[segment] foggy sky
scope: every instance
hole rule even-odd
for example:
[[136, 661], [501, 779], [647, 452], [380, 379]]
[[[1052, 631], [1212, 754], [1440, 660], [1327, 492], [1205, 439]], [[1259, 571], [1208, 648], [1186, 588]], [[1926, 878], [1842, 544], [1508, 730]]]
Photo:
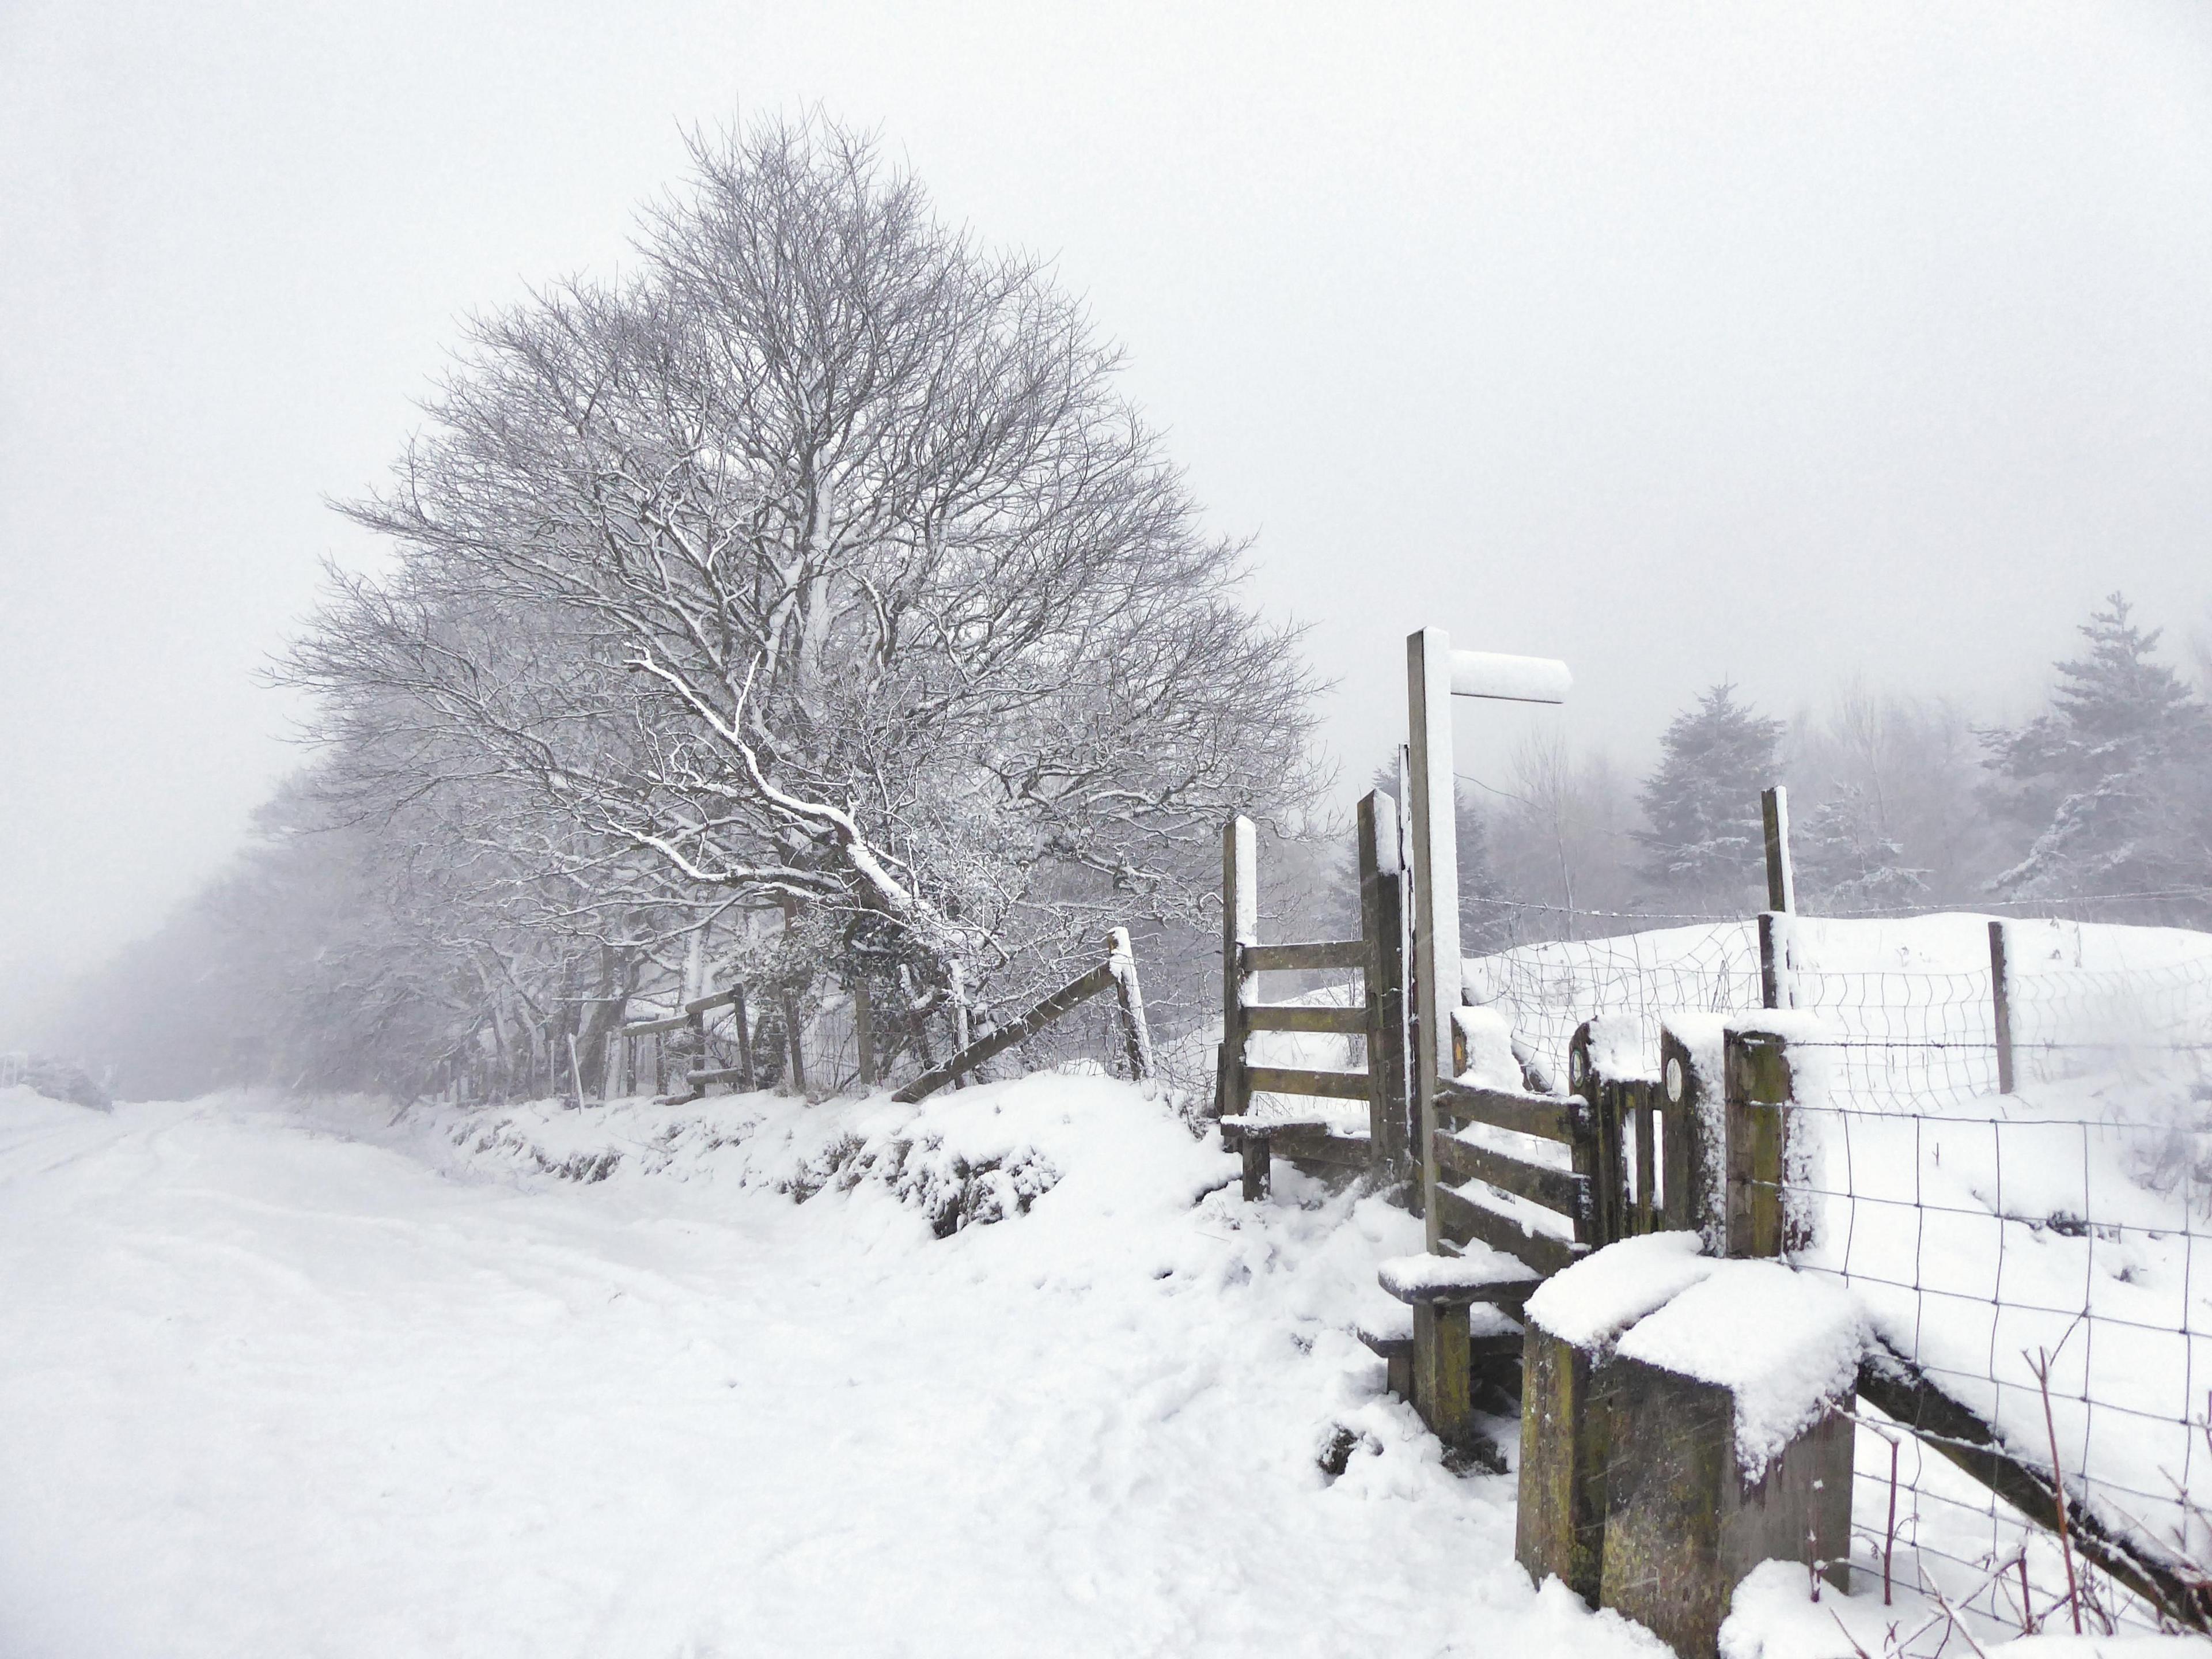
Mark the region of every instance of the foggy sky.
[[[638, 204], [682, 173], [682, 127], [818, 102], [882, 137], [982, 237], [1042, 251], [1133, 356], [1127, 390], [1164, 428], [1218, 530], [1255, 537], [1255, 591], [1270, 611], [1310, 620], [1311, 660], [1336, 682], [1328, 739], [1357, 777], [1402, 732], [1404, 633], [1434, 623], [1463, 644], [1567, 657], [1578, 689], [1566, 726], [1641, 768], [1669, 713], [1720, 677], [1777, 714], [1826, 697], [1845, 676], [1966, 698], [1988, 717], [2025, 712], [2093, 602], [2123, 585], [2175, 641], [2212, 618], [2212, 13], [2196, 4], [1387, 6], [452, 4], [112, 6], [11, 2], [0, 20], [0, 1045], [41, 988], [144, 931], [222, 862], [272, 780], [303, 757], [283, 739], [298, 709], [252, 677], [314, 599], [319, 558], [375, 556], [321, 504], [378, 481], [465, 312], [620, 258]], [[1512, 723], [1484, 716], [1462, 749], [1466, 769], [1494, 770]]]

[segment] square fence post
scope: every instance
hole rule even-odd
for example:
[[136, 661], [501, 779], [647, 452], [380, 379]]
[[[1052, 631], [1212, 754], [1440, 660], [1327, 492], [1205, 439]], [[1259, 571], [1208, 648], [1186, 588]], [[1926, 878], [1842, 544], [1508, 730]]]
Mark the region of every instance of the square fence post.
[[1664, 1224], [1668, 1228], [1698, 1231], [1708, 1255], [1727, 1254], [1727, 1228], [1724, 1094], [1723, 1078], [1710, 1075], [1694, 1033], [1675, 1028], [1694, 1021], [1719, 1037], [1717, 1015], [1672, 1016], [1661, 1035], [1662, 1149]]
[[858, 1082], [864, 1091], [875, 1083], [875, 1063], [872, 1012], [865, 975], [856, 975], [850, 992], [857, 1053]]
[[1727, 1194], [1726, 1214], [1727, 1255], [1735, 1257], [1778, 1257], [1804, 1243], [1802, 1221], [1794, 1221], [1784, 1188], [1789, 1161], [1793, 1080], [1786, 1040], [1768, 1031], [1729, 1030], [1724, 1039]]
[[1428, 628], [1407, 636], [1407, 667], [1410, 750], [1409, 783], [1414, 898], [1415, 1095], [1421, 1170], [1421, 1203], [1428, 1250], [1439, 1253], [1443, 1236], [1432, 1149], [1437, 1131], [1437, 1094], [1440, 1076], [1449, 1065], [1454, 1011], [1461, 1003], [1454, 764], [1452, 745], [1452, 653], [1445, 630]]
[[1258, 943], [1258, 895], [1255, 828], [1249, 819], [1236, 814], [1224, 824], [1223, 837], [1223, 996], [1224, 1034], [1218, 1095], [1219, 1115], [1240, 1115], [1249, 1109], [1249, 1095], [1245, 1064], [1247, 1027], [1244, 1010], [1254, 1000], [1255, 975], [1248, 971], [1243, 956], [1244, 946]]
[[1999, 1093], [2009, 1094], [2014, 1091], [2015, 1079], [2008, 926], [2002, 920], [1991, 920], [1988, 926], [1995, 1045]]
[[1407, 1170], [1412, 1134], [1407, 1085], [1406, 884], [1400, 855], [1397, 804], [1380, 791], [1371, 791], [1358, 802], [1358, 848], [1363, 936], [1367, 946], [1364, 981], [1366, 1065], [1369, 1080], [1370, 1144], [1378, 1166], [1395, 1172]]

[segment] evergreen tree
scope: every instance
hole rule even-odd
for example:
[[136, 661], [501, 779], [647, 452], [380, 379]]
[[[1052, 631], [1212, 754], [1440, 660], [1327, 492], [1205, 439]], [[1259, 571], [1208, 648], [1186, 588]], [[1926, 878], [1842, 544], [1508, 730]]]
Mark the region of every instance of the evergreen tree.
[[1874, 801], [1856, 785], [1844, 785], [1795, 829], [1793, 837], [1797, 888], [1801, 899], [1839, 911], [1903, 908], [1922, 903], [1928, 898], [1927, 870], [1907, 866], [1902, 845], [1889, 835]]
[[1723, 683], [1701, 694], [1695, 707], [1677, 715], [1663, 736], [1662, 761], [1638, 793], [1650, 828], [1633, 834], [1649, 854], [1638, 871], [1643, 878], [1665, 893], [1720, 902], [1734, 899], [1759, 880], [1765, 856], [1759, 793], [1776, 781], [1783, 722], [1760, 716], [1735, 701], [1733, 686]]
[[2039, 898], [2204, 887], [2211, 881], [2212, 714], [2170, 667], [2152, 659], [2160, 632], [2137, 628], [2125, 598], [2116, 592], [2080, 630], [2089, 643], [2086, 655], [2056, 665], [2060, 678], [2049, 709], [2022, 728], [1984, 733], [1996, 811], [2035, 836], [2025, 856], [1996, 880], [1998, 890]]

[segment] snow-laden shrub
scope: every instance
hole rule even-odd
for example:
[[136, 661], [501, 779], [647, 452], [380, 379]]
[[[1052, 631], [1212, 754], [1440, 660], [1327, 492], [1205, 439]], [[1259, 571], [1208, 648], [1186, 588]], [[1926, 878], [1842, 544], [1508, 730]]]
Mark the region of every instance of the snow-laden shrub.
[[113, 1103], [108, 1092], [79, 1065], [33, 1055], [25, 1063], [20, 1078], [22, 1084], [48, 1098], [102, 1111], [112, 1110]]

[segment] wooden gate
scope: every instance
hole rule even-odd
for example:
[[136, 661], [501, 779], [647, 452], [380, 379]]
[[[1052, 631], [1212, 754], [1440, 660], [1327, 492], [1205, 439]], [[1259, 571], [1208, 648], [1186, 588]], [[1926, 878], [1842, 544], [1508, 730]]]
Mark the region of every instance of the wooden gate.
[[[1396, 803], [1377, 790], [1360, 800], [1358, 817], [1362, 937], [1355, 939], [1269, 944], [1259, 940], [1256, 834], [1249, 819], [1236, 816], [1224, 827], [1224, 1037], [1218, 1058], [1216, 1107], [1225, 1146], [1243, 1152], [1243, 1194], [1255, 1200], [1268, 1191], [1273, 1155], [1324, 1169], [1372, 1170], [1395, 1180], [1408, 1170], [1414, 1145], [1408, 1080], [1411, 1043], [1407, 1018], [1407, 878]], [[1249, 1038], [1262, 1032], [1314, 1033], [1362, 1039], [1364, 1070], [1329, 1070], [1251, 1064]], [[1358, 970], [1364, 989], [1357, 1006], [1261, 1003], [1256, 994], [1261, 973]], [[1324, 1115], [1255, 1118], [1249, 1109], [1255, 1093], [1362, 1102], [1367, 1108], [1364, 1129]]]

